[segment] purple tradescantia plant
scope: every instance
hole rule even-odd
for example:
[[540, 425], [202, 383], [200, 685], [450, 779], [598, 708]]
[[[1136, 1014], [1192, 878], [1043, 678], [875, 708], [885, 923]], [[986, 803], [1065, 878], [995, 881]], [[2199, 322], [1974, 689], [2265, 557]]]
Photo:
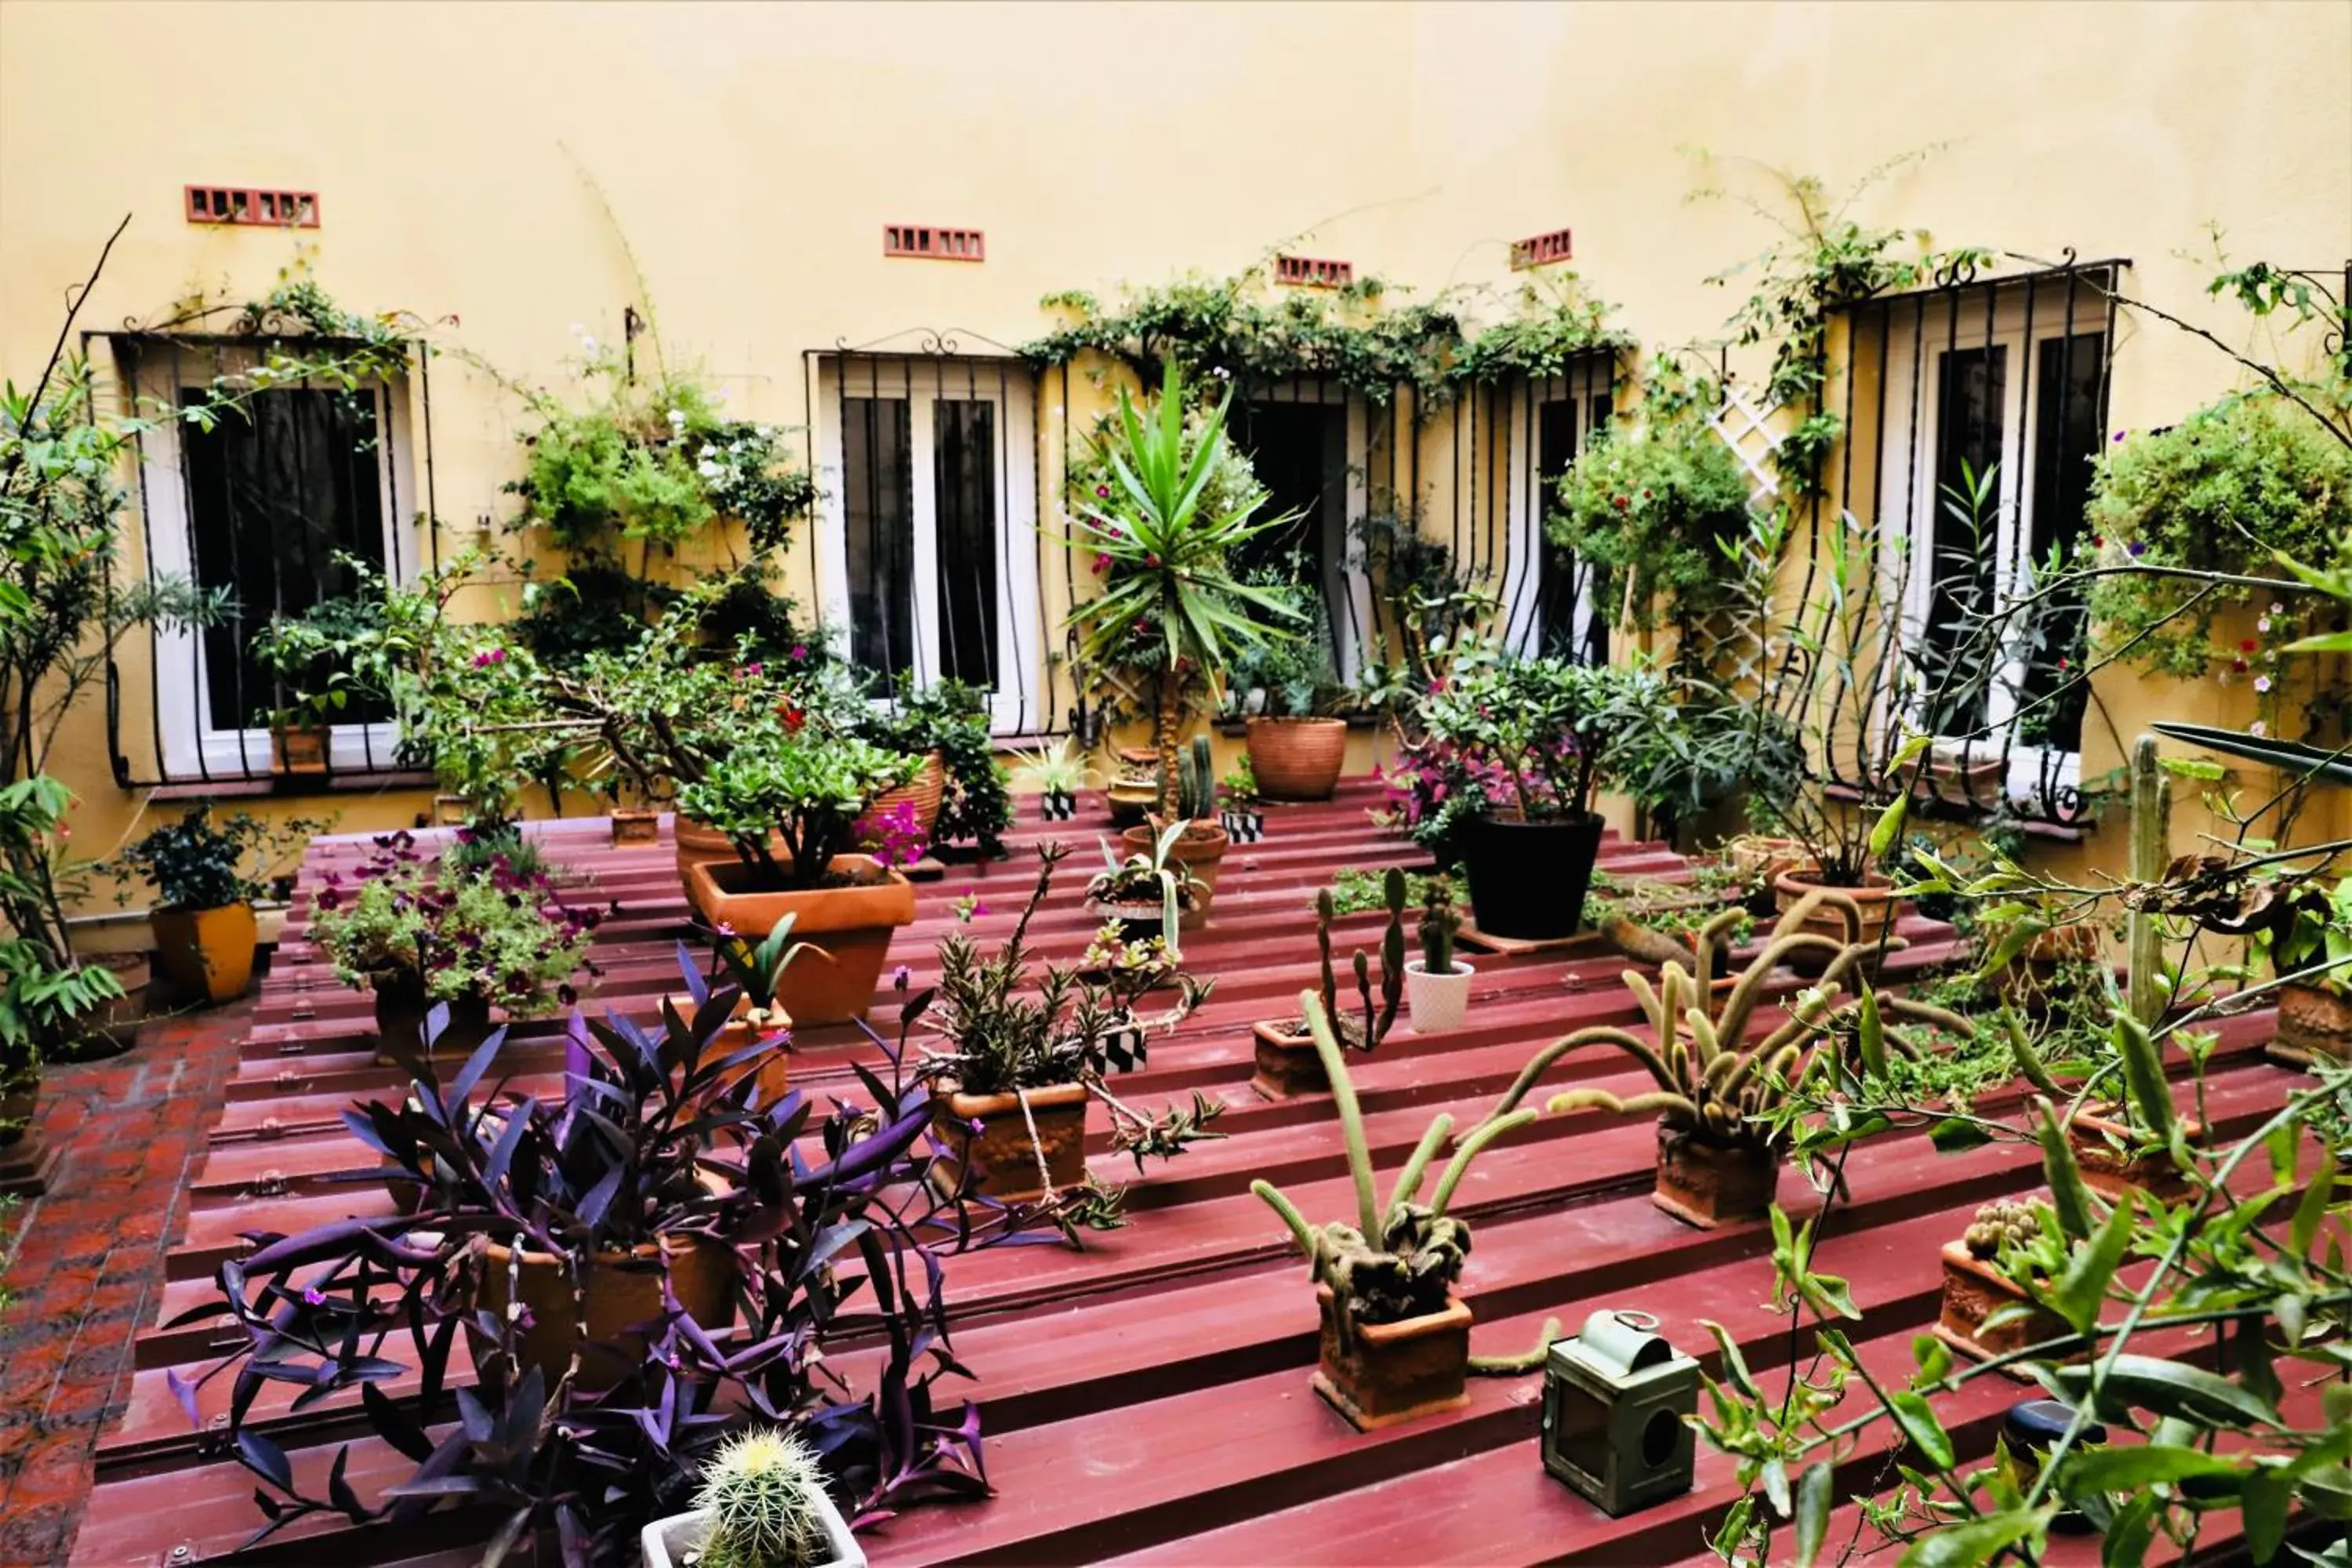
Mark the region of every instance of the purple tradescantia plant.
[[[822, 1117], [803, 1093], [761, 1105], [748, 1063], [761, 1048], [717, 1049], [739, 993], [708, 984], [681, 949], [691, 1016], [665, 1005], [658, 1026], [574, 1016], [564, 1038], [564, 1097], [546, 1103], [493, 1077], [507, 1041], [496, 1031], [445, 1085], [419, 1071], [404, 1104], [356, 1104], [342, 1118], [391, 1186], [416, 1196], [413, 1213], [338, 1220], [297, 1236], [251, 1235], [253, 1250], [219, 1266], [220, 1299], [173, 1321], [228, 1319], [245, 1342], [193, 1380], [167, 1377], [192, 1421], [204, 1425], [199, 1393], [215, 1379], [229, 1379], [228, 1438], [259, 1485], [260, 1539], [312, 1514], [404, 1528], [438, 1510], [489, 1510], [499, 1521], [483, 1560], [495, 1564], [549, 1531], [569, 1564], [634, 1563], [635, 1534], [646, 1520], [687, 1507], [702, 1458], [746, 1418], [795, 1426], [817, 1450], [856, 1518], [879, 1519], [917, 1502], [985, 1495], [975, 1414], [943, 1411], [933, 1387], [942, 1375], [967, 1375], [950, 1351], [940, 1264], [916, 1229], [937, 1210], [926, 1181], [932, 1096], [885, 1046], [885, 1073], [858, 1065], [867, 1101], [836, 1100]], [[522, 1350], [532, 1314], [484, 1304], [489, 1245], [582, 1259], [657, 1246], [666, 1237], [726, 1246], [738, 1264], [722, 1318], [704, 1323], [681, 1306], [662, 1253], [636, 1254], [663, 1276], [662, 1308], [623, 1352], [584, 1344], [558, 1377]], [[347, 1477], [349, 1447], [338, 1451], [322, 1485], [303, 1481], [257, 1417], [257, 1395], [268, 1382], [292, 1385], [294, 1412], [354, 1393], [375, 1436], [416, 1464], [409, 1479], [365, 1498]], [[887, 1344], [870, 1388], [851, 1384], [829, 1342], [849, 1331]], [[415, 1377], [415, 1393], [387, 1393], [393, 1380]], [[428, 1038], [446, 1026], [446, 1009], [434, 1010]]]

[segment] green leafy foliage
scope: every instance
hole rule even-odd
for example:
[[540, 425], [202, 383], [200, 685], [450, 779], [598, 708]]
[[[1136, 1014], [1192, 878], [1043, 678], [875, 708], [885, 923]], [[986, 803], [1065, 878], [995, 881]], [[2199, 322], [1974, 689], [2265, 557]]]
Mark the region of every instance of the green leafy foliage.
[[[728, 836], [745, 862], [762, 868], [775, 887], [811, 888], [825, 885], [835, 857], [854, 847], [857, 821], [876, 796], [907, 781], [917, 760], [851, 736], [821, 736], [765, 723], [751, 730], [677, 793], [678, 810]], [[781, 860], [771, 850], [771, 835], [781, 841], [786, 855]]]
[[268, 895], [264, 876], [269, 866], [328, 825], [299, 817], [272, 825], [242, 811], [215, 821], [210, 802], [192, 805], [178, 821], [162, 826], [126, 847], [110, 868], [126, 874], [144, 874], [154, 884], [163, 905], [195, 911], [254, 901]]
[[1546, 527], [1552, 542], [1595, 569], [1591, 593], [1612, 618], [1643, 631], [1706, 616], [1727, 605], [1732, 581], [1725, 569], [1724, 546], [1744, 531], [1749, 500], [1748, 481], [1728, 446], [1695, 416], [1655, 419], [1586, 447], [1558, 482], [1559, 507]]

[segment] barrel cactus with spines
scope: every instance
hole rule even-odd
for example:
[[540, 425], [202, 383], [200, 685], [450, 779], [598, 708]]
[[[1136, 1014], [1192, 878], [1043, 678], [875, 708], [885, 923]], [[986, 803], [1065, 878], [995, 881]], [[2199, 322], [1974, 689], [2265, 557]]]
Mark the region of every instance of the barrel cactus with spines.
[[770, 1428], [744, 1433], [724, 1446], [706, 1468], [696, 1506], [709, 1515], [709, 1529], [699, 1561], [700, 1568], [809, 1568], [833, 1555], [818, 1501], [824, 1491], [824, 1476], [814, 1451], [790, 1433]]

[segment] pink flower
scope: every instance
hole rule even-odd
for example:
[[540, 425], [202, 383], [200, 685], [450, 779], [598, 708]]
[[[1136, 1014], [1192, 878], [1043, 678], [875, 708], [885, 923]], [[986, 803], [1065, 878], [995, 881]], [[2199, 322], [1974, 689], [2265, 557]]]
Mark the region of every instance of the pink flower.
[[2263, 738], [2266, 736], [2267, 731], [2265, 723], [2258, 720], [2251, 723], [2249, 727], [2249, 733], [2257, 738]]
[[894, 968], [892, 979], [893, 989], [903, 991], [908, 987], [911, 978], [911, 972], [908, 966], [902, 963]]
[[795, 661], [803, 661], [807, 657], [807, 649], [805, 645], [797, 644], [791, 649], [790, 658]]

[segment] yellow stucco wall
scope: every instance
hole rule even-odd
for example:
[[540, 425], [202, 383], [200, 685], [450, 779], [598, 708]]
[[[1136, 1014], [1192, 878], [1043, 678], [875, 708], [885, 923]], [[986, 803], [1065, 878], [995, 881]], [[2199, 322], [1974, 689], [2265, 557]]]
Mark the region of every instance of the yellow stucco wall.
[[[1865, 195], [1856, 216], [2033, 255], [2129, 256], [2133, 288], [2242, 341], [2243, 323], [2201, 297], [2201, 226], [2218, 219], [2235, 255], [2332, 268], [2352, 248], [2352, 4], [1622, 4], [713, 5], [79, 4], [14, 0], [0, 7], [0, 366], [21, 382], [37, 373], [66, 289], [126, 210], [134, 216], [83, 324], [152, 316], [196, 286], [241, 299], [263, 291], [291, 252], [285, 234], [191, 226], [180, 214], [186, 182], [319, 190], [318, 277], [346, 307], [456, 319], [446, 336], [526, 382], [561, 384], [573, 323], [613, 340], [633, 282], [603, 195], [646, 273], [671, 354], [702, 361], [744, 416], [803, 423], [806, 352], [930, 326], [1015, 343], [1042, 329], [1041, 293], [1242, 268], [1278, 241], [1423, 289], [1483, 280], [1508, 289], [1507, 240], [1569, 225], [1580, 273], [1647, 345], [1680, 344], [1715, 333], [1739, 293], [1701, 280], [1762, 247], [1770, 231], [1736, 202], [1685, 202], [1698, 175], [1689, 147], [1724, 154], [1716, 177], [1765, 195], [1747, 160], [1821, 174], [1834, 190], [1894, 153], [1947, 144]], [[446, 360], [435, 369], [436, 496], [445, 524], [509, 515], [520, 407], [484, 377]], [[2212, 350], [2144, 324], [2120, 346], [2111, 415], [2118, 429], [2163, 423], [2233, 383]], [[91, 846], [119, 837], [139, 803], [112, 786], [94, 708], [58, 753]], [[989, 258], [981, 266], [884, 259], [879, 230], [899, 220], [985, 228]], [[2106, 695], [2126, 733], [2157, 707], [2221, 722], [2211, 698], [2116, 684]], [[419, 795], [338, 799], [345, 828], [406, 820]], [[1044, 491], [1055, 492], [1057, 405], [1045, 407]]]

